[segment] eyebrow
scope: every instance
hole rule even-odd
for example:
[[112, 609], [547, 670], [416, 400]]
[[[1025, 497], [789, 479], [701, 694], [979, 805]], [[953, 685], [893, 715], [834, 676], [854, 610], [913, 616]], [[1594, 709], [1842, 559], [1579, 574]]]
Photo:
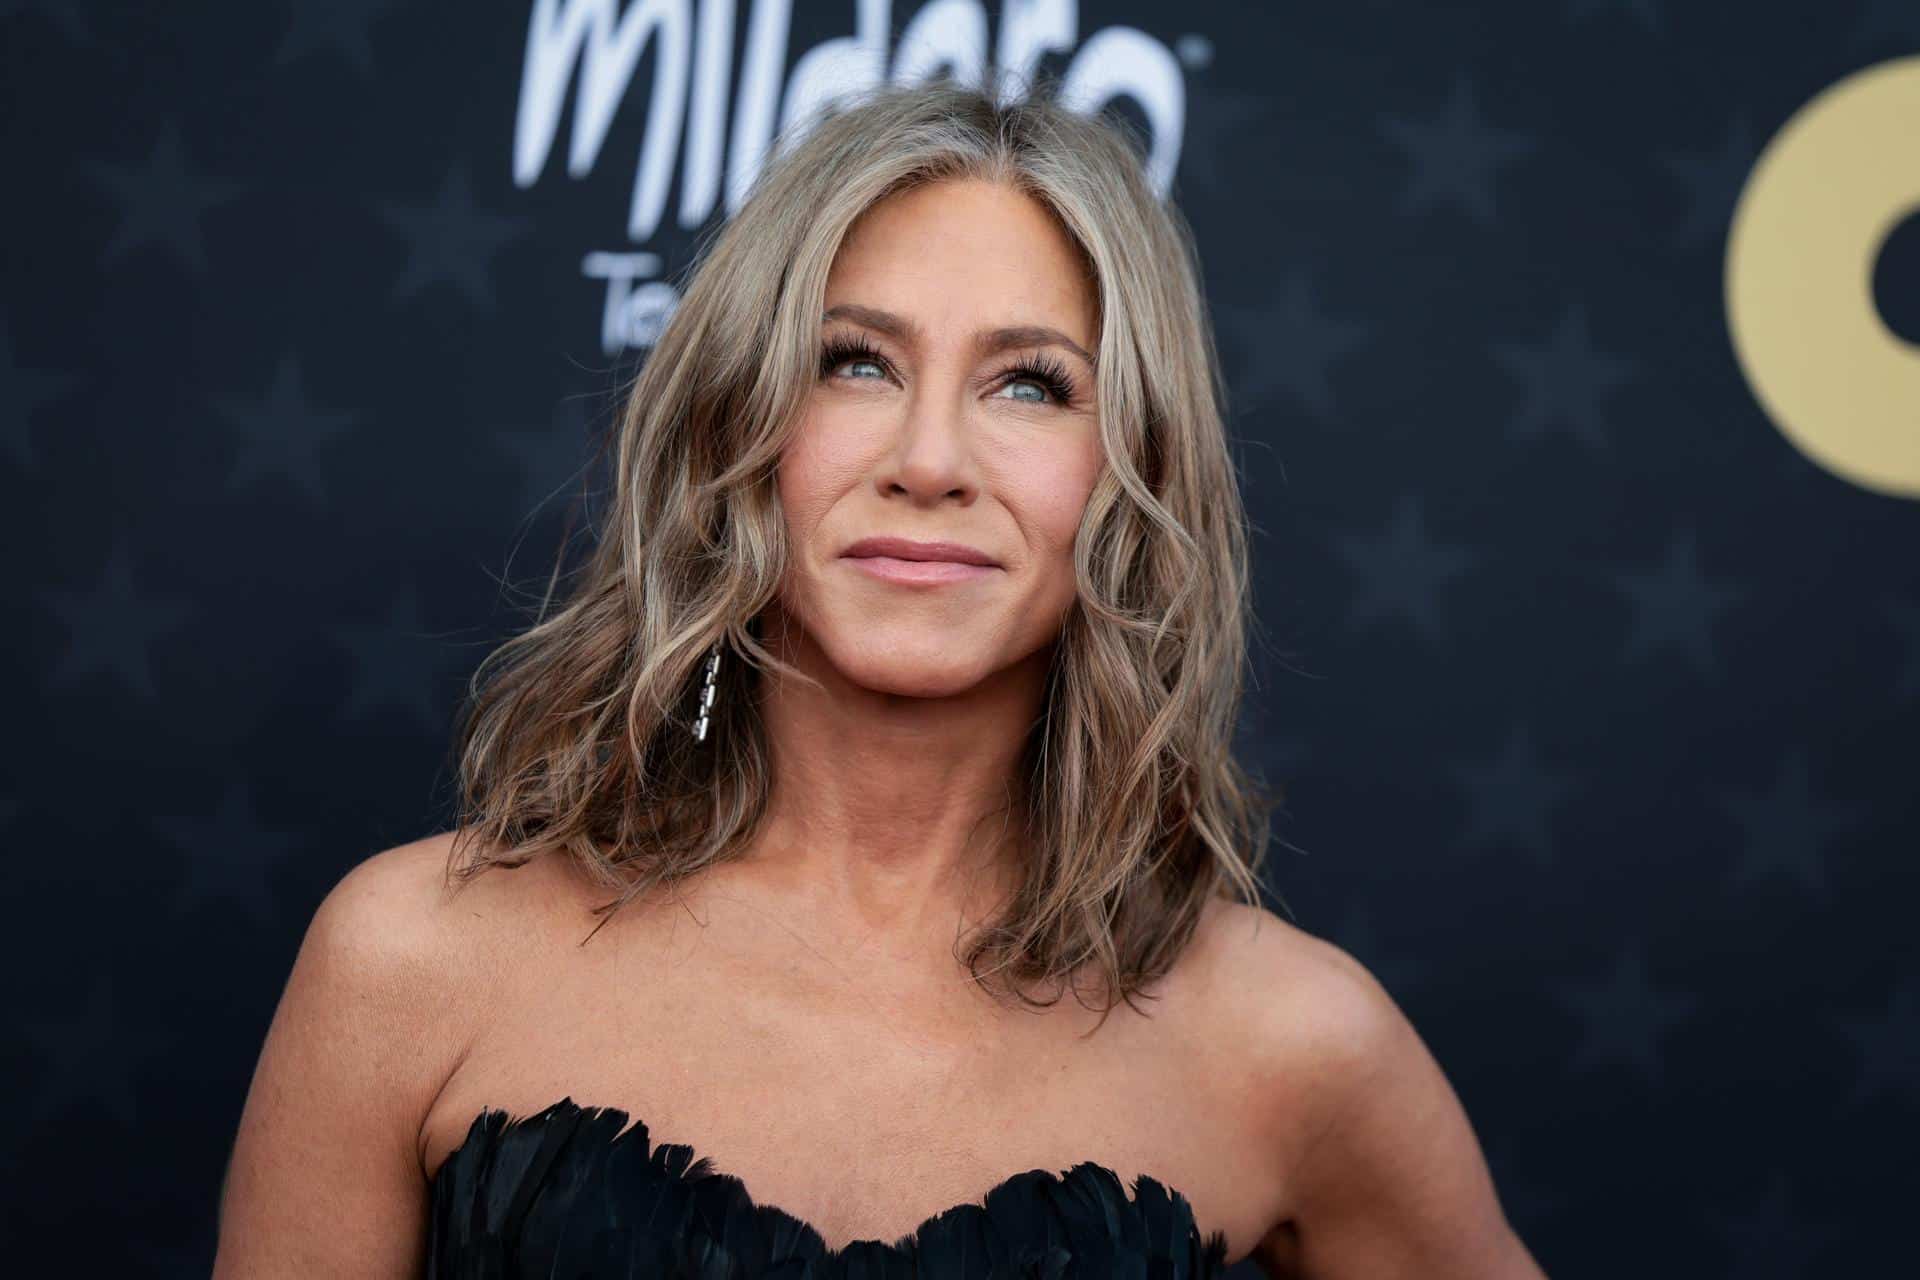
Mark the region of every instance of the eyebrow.
[[[1013, 348], [1046, 345], [1060, 345], [1080, 357], [1088, 366], [1097, 368], [1096, 358], [1059, 330], [1048, 326], [1031, 324], [1007, 326], [978, 331], [972, 341], [977, 354], [986, 355]], [[919, 342], [924, 336], [914, 321], [885, 310], [852, 303], [843, 303], [830, 308], [823, 314], [823, 322], [843, 319], [877, 331], [904, 342]]]

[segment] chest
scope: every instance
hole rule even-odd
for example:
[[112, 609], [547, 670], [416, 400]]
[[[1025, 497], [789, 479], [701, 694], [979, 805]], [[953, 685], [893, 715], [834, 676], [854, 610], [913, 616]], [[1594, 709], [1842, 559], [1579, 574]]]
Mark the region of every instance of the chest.
[[498, 996], [427, 1117], [421, 1133], [422, 1165], [431, 1174], [467, 1141], [474, 1118], [489, 1109], [533, 1117], [560, 1099], [618, 1110], [647, 1129], [652, 1144], [679, 1143], [741, 1181], [752, 1198], [808, 1224], [836, 1249], [854, 1240], [896, 1240], [952, 1206], [972, 1203], [1022, 1170], [1063, 1172], [1086, 1160], [1108, 1167], [1128, 1188], [1144, 1173], [1185, 1194], [1202, 1229], [1225, 1231], [1236, 1257], [1270, 1224], [1282, 1190], [1274, 1153], [1249, 1132], [1195, 1000], [1161, 999], [1148, 1017], [1120, 1005], [1104, 1021], [1068, 996], [1046, 1012], [1008, 1009], [962, 986], [902, 984], [885, 972], [838, 974], [834, 964], [803, 963], [713, 917], [703, 927], [630, 931], [609, 947], [528, 945], [516, 964], [503, 968]]

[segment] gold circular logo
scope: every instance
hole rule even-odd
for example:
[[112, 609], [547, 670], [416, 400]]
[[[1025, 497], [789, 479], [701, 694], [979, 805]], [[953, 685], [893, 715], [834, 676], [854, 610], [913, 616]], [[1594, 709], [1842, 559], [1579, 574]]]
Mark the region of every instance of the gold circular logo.
[[1846, 481], [1886, 494], [1920, 498], [1920, 347], [1887, 328], [1871, 297], [1873, 266], [1890, 232], [1920, 204], [1920, 57], [1905, 57], [1864, 69], [1829, 87], [1802, 107], [1770, 140], [1749, 176], [1734, 210], [1725, 259], [1725, 307], [1734, 349], [1747, 383], [1778, 428], [1806, 456]]

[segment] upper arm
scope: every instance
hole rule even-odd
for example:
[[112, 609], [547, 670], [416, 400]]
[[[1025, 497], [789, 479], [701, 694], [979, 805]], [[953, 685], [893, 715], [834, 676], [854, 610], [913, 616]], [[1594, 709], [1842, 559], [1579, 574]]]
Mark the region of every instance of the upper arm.
[[410, 1276], [418, 1273], [424, 1255], [427, 1187], [417, 1151], [421, 1120], [460, 1051], [457, 953], [440, 909], [444, 845], [438, 837], [379, 853], [351, 870], [321, 902], [304, 936], [254, 1070], [222, 1191], [215, 1276]]
[[1543, 1274], [1507, 1222], [1475, 1134], [1457, 1096], [1410, 1021], [1363, 965], [1330, 943], [1301, 934], [1313, 959], [1314, 1123], [1294, 1169], [1294, 1207], [1289, 1251], [1299, 1274], [1316, 1279], [1422, 1277], [1431, 1280], [1544, 1280]]

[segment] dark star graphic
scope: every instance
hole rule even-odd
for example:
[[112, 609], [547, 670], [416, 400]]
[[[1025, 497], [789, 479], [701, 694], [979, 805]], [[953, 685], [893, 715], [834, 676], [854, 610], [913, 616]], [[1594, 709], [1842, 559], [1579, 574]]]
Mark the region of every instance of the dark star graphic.
[[163, 124], [143, 170], [93, 161], [87, 167], [97, 183], [108, 190], [121, 204], [121, 223], [101, 254], [102, 261], [110, 264], [138, 246], [154, 242], [173, 251], [193, 274], [204, 274], [207, 264], [199, 221], [207, 209], [233, 198], [243, 187], [241, 183], [191, 174], [178, 127], [171, 119]]
[[1670, 1026], [1685, 1021], [1700, 1003], [1698, 998], [1670, 988], [1654, 988], [1649, 981], [1643, 943], [1625, 942], [1611, 974], [1599, 982], [1562, 981], [1554, 984], [1559, 1000], [1581, 1018], [1581, 1037], [1568, 1068], [1571, 1072], [1615, 1063], [1634, 1070], [1650, 1085], [1658, 1086], [1661, 1074], [1660, 1041]]
[[1522, 132], [1495, 128], [1481, 117], [1470, 80], [1457, 74], [1447, 103], [1438, 117], [1426, 122], [1387, 114], [1380, 118], [1380, 129], [1406, 152], [1414, 171], [1403, 193], [1400, 209], [1401, 216], [1415, 216], [1445, 201], [1456, 205], [1483, 227], [1495, 222], [1494, 182], [1499, 169], [1533, 150], [1537, 142]]
[[272, 873], [296, 847], [297, 841], [288, 833], [267, 828], [259, 820], [244, 783], [228, 783], [212, 816], [159, 816], [150, 821], [155, 832], [185, 855], [183, 881], [172, 905], [176, 918], [182, 918], [206, 903], [223, 900], [239, 904], [250, 920], [264, 931], [281, 923], [271, 881]]
[[81, 13], [87, 7], [84, 0], [6, 0], [0, 6], [0, 19], [16, 19], [27, 13], [36, 14], [60, 30], [67, 39], [76, 44], [91, 43], [91, 36]]
[[83, 1103], [101, 1106], [129, 1131], [136, 1129], [140, 1119], [134, 1091], [134, 1078], [141, 1065], [164, 1055], [178, 1039], [172, 1032], [142, 1037], [124, 1022], [111, 976], [103, 971], [95, 973], [82, 990], [65, 989], [78, 998], [75, 1006], [50, 1017], [32, 1019], [23, 1025], [24, 1036], [43, 1064], [39, 1088], [26, 1109], [25, 1127], [30, 1132], [60, 1117], [70, 1105]]
[[1796, 1204], [1798, 1198], [1786, 1173], [1777, 1168], [1770, 1173], [1764, 1194], [1743, 1211], [1733, 1214], [1715, 1214], [1717, 1229], [1734, 1260], [1726, 1274], [1742, 1278], [1798, 1277], [1823, 1273], [1811, 1269], [1822, 1248], [1846, 1238], [1846, 1233], [1807, 1220]]
[[1461, 764], [1452, 769], [1467, 792], [1470, 806], [1468, 829], [1459, 839], [1460, 844], [1473, 847], [1509, 843], [1526, 851], [1538, 864], [1550, 863], [1552, 841], [1550, 827], [1553, 811], [1571, 786], [1571, 773], [1551, 770], [1544, 764], [1534, 744], [1531, 730], [1524, 723], [1511, 726], [1499, 757], [1483, 764]]
[[1683, 653], [1704, 677], [1718, 674], [1710, 632], [1716, 617], [1747, 593], [1739, 587], [1715, 584], [1701, 576], [1693, 531], [1684, 528], [1669, 540], [1661, 566], [1645, 573], [1616, 573], [1611, 575], [1616, 588], [1629, 599], [1635, 610], [1634, 624], [1622, 656], [1624, 662], [1672, 647]]
[[273, 59], [275, 65], [284, 65], [309, 53], [332, 52], [344, 57], [363, 76], [371, 75], [373, 69], [369, 33], [371, 25], [392, 6], [393, 0], [327, 0], [323, 3], [296, 0], [292, 7], [292, 20]]
[[1607, 444], [1605, 424], [1601, 416], [1602, 402], [1610, 391], [1630, 378], [1636, 370], [1635, 361], [1598, 350], [1590, 337], [1585, 306], [1572, 302], [1562, 309], [1553, 336], [1536, 346], [1510, 341], [1492, 343], [1493, 358], [1523, 385], [1526, 397], [1508, 426], [1508, 437], [1522, 441], [1538, 438], [1546, 427], [1557, 422], [1584, 444], [1601, 448]]
[[1582, 21], [1603, 10], [1623, 9], [1632, 13], [1636, 20], [1649, 31], [1659, 31], [1661, 24], [1659, 11], [1655, 0], [1568, 0], [1566, 11], [1570, 20]]
[[475, 205], [466, 169], [457, 166], [450, 170], [433, 205], [423, 207], [383, 201], [379, 209], [381, 217], [408, 240], [408, 262], [391, 295], [396, 302], [413, 296], [429, 284], [443, 281], [452, 284], [475, 306], [492, 307], [493, 299], [489, 279], [490, 261], [503, 247], [526, 234], [531, 226], [530, 218], [489, 214]]
[[1393, 932], [1381, 924], [1380, 914], [1372, 905], [1356, 900], [1349, 903], [1335, 927], [1325, 937], [1361, 963], [1398, 1004], [1404, 1005], [1415, 1000], [1433, 984], [1432, 964], [1408, 943], [1404, 934]]
[[513, 515], [522, 519], [553, 503], [563, 506], [581, 487], [584, 472], [592, 463], [595, 446], [588, 418], [587, 400], [580, 396], [567, 396], [556, 403], [549, 426], [543, 430], [497, 430], [492, 434], [501, 451], [515, 462], [521, 481], [520, 507]]
[[15, 358], [10, 322], [7, 316], [0, 314], [0, 444], [22, 470], [33, 466], [31, 434], [34, 415], [44, 406], [58, 400], [79, 382], [70, 375], [21, 367]]
[[1745, 840], [1731, 880], [1737, 886], [1779, 872], [1791, 876], [1804, 887], [1817, 892], [1826, 889], [1824, 859], [1832, 836], [1855, 825], [1855, 818], [1839, 809], [1817, 805], [1810, 783], [1808, 755], [1803, 748], [1795, 747], [1782, 756], [1770, 787], [1763, 792], [1731, 787], [1719, 788], [1719, 805], [1744, 831]]
[[1552, 1162], [1536, 1158], [1522, 1159], [1513, 1138], [1489, 1138], [1485, 1153], [1501, 1204], [1511, 1222], [1522, 1230], [1539, 1229], [1565, 1210], [1571, 1198], [1553, 1191], [1551, 1178]]
[[1473, 564], [1476, 557], [1465, 548], [1437, 545], [1426, 532], [1422, 499], [1416, 495], [1405, 495], [1398, 500], [1388, 526], [1375, 536], [1337, 535], [1337, 552], [1357, 577], [1355, 596], [1349, 612], [1350, 623], [1357, 626], [1377, 617], [1400, 617], [1412, 622], [1431, 645], [1440, 641], [1439, 595], [1446, 585]]
[[1888, 997], [1885, 1006], [1878, 1014], [1839, 1014], [1833, 1019], [1858, 1051], [1860, 1075], [1850, 1099], [1851, 1106], [1865, 1106], [1885, 1093], [1911, 1102], [1920, 1083], [1914, 1069], [1920, 1062], [1920, 980], [1910, 976], [1903, 978]]
[[422, 621], [418, 591], [409, 584], [394, 595], [385, 619], [375, 625], [343, 624], [336, 629], [336, 640], [354, 659], [354, 675], [350, 697], [341, 714], [346, 719], [364, 719], [387, 705], [400, 705], [425, 730], [436, 735], [446, 730], [453, 709], [445, 683], [456, 654], [444, 641], [427, 633]]
[[1735, 205], [1759, 154], [1749, 122], [1744, 113], [1736, 115], [1719, 145], [1703, 150], [1666, 149], [1659, 153], [1658, 160], [1684, 187], [1689, 207], [1673, 240], [1678, 248], [1691, 249], [1706, 243], [1720, 244], [1729, 229]]
[[[1175, 198], [1183, 203], [1197, 198], [1238, 205], [1254, 199], [1267, 204], [1343, 198], [1350, 191], [1345, 182], [1305, 170], [1300, 163], [1279, 153], [1275, 140], [1281, 136], [1281, 121], [1288, 104], [1271, 92], [1251, 92], [1234, 89], [1200, 90], [1196, 87], [1190, 101], [1180, 172], [1193, 177], [1191, 195], [1176, 190]], [[1285, 181], [1277, 183], [1265, 179], [1276, 170], [1285, 172]]]
[[1238, 356], [1237, 391], [1252, 405], [1266, 404], [1277, 389], [1289, 393], [1323, 424], [1333, 417], [1332, 391], [1328, 379], [1330, 365], [1362, 344], [1369, 327], [1358, 322], [1335, 319], [1321, 307], [1307, 270], [1295, 270], [1259, 308], [1224, 303], [1214, 309], [1226, 328], [1228, 341]]
[[111, 671], [138, 695], [151, 699], [155, 692], [149, 664], [149, 647], [157, 637], [180, 626], [193, 611], [180, 600], [138, 593], [133, 583], [131, 553], [124, 543], [115, 543], [109, 554], [98, 585], [86, 590], [56, 590], [48, 593], [50, 607], [59, 614], [70, 632], [67, 648], [48, 682], [65, 684], [97, 670]]
[[326, 502], [315, 454], [356, 420], [354, 414], [322, 409], [309, 398], [297, 358], [290, 352], [281, 355], [267, 393], [258, 400], [227, 395], [216, 400], [217, 411], [238, 431], [239, 443], [228, 479], [228, 488], [239, 489], [253, 484], [262, 476], [273, 472], [287, 477], [315, 506]]

